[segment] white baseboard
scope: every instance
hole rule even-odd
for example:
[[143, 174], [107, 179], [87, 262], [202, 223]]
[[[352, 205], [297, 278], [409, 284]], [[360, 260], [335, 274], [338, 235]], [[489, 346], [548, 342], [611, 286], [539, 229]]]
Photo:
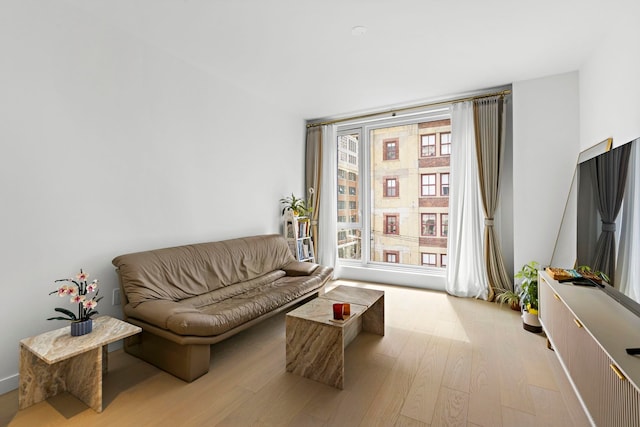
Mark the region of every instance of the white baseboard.
[[0, 394], [4, 394], [9, 392], [18, 388], [19, 382], [19, 376], [17, 373], [13, 375], [0, 380]]

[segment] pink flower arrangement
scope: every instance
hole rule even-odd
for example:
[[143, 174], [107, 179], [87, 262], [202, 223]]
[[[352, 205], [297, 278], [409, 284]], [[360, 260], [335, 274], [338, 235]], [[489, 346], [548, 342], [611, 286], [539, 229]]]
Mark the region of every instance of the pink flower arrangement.
[[[95, 309], [102, 297], [98, 297], [98, 279], [88, 282], [89, 274], [82, 271], [81, 269], [79, 274], [77, 274], [75, 279], [63, 279], [55, 280], [56, 283], [61, 282], [64, 284], [59, 285], [57, 290], [50, 292], [50, 295], [56, 294], [60, 297], [70, 297], [70, 302], [78, 305], [78, 315], [69, 310], [62, 308], [55, 308], [55, 311], [63, 314], [68, 317], [59, 316], [46, 319], [49, 320], [60, 320], [83, 321], [88, 320], [94, 315], [99, 313]], [[90, 298], [86, 295], [95, 292], [94, 296]]]

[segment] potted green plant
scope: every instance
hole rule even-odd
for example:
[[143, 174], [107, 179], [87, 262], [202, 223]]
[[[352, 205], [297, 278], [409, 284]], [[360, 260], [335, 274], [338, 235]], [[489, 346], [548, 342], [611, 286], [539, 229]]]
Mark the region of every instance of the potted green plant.
[[305, 215], [308, 211], [306, 201], [301, 198], [297, 198], [292, 192], [291, 196], [280, 199], [281, 204], [283, 204], [282, 215], [283, 215], [288, 211], [292, 211], [293, 216], [298, 216]]
[[521, 311], [520, 302], [520, 298], [518, 293], [510, 290], [504, 290], [498, 294], [495, 300], [500, 303], [500, 305], [507, 303], [511, 309], [515, 311]]
[[520, 285], [520, 290], [519, 294], [522, 310], [523, 328], [528, 331], [535, 333], [542, 333], [542, 327], [539, 321], [538, 316], [539, 303], [538, 296], [538, 275], [539, 263], [535, 261], [531, 261], [523, 266], [520, 271], [515, 274], [515, 278], [521, 280]]

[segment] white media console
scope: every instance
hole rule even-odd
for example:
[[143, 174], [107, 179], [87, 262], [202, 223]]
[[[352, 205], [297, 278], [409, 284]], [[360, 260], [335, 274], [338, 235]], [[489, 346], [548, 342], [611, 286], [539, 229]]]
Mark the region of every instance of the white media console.
[[640, 318], [598, 288], [557, 282], [542, 270], [539, 274], [540, 319], [546, 334], [569, 379], [593, 425], [619, 427], [640, 426], [640, 356], [627, 355], [626, 348], [640, 347]]

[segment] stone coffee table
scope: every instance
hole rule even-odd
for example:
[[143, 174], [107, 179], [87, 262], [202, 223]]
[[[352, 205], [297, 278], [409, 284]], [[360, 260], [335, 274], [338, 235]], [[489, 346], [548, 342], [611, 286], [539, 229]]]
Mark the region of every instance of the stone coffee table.
[[74, 337], [70, 335], [70, 326], [65, 327], [21, 340], [20, 345], [19, 410], [66, 391], [75, 396], [97, 412], [102, 412], [102, 377], [107, 369], [107, 344], [140, 333], [142, 328], [108, 316], [102, 316], [93, 320], [93, 331], [86, 335]]
[[[286, 314], [286, 371], [327, 384], [340, 389], [344, 388], [344, 349], [362, 330], [384, 336], [384, 292], [375, 290], [343, 286], [339, 286], [331, 291]], [[350, 303], [351, 316], [342, 321], [333, 319], [333, 303]]]

